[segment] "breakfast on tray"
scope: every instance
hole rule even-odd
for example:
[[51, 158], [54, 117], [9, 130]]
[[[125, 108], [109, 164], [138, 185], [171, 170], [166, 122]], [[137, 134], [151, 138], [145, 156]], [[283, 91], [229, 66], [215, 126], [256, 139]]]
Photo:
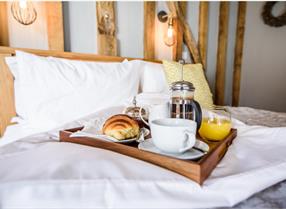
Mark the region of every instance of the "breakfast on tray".
[[[199, 103], [194, 99], [195, 95], [195, 87], [191, 82], [185, 81], [181, 74], [181, 80], [170, 83], [170, 92], [168, 100], [163, 100], [154, 104], [145, 104], [137, 105], [137, 98], [133, 97], [133, 106], [126, 107], [121, 114], [115, 114], [108, 117], [99, 123], [92, 123], [95, 127], [90, 127], [86, 126], [82, 129], [71, 131], [63, 132], [62, 139], [67, 141], [73, 137], [71, 141], [75, 141], [86, 144], [81, 139], [75, 137], [90, 137], [88, 144], [89, 145], [114, 151], [129, 156], [150, 162], [174, 171], [192, 179], [201, 184], [207, 177], [226, 152], [228, 147], [236, 136], [236, 130], [231, 129], [231, 124], [230, 115], [225, 109], [213, 106], [212, 109], [202, 109]], [[213, 161], [213, 165], [208, 164], [209, 161]], [[150, 155], [143, 155], [146, 151]], [[220, 140], [224, 143], [215, 143]], [[94, 135], [89, 134], [94, 132]]]

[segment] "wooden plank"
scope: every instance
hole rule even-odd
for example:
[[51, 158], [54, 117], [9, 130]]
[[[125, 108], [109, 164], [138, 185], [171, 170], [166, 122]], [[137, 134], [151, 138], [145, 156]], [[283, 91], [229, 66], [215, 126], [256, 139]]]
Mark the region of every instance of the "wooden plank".
[[68, 59], [79, 60], [90, 61], [94, 61], [115, 62], [120, 62], [124, 60], [124, 59], [131, 60], [141, 60], [158, 63], [162, 63], [162, 61], [153, 59], [132, 58], [126, 57], [113, 56], [109, 56], [93, 54], [78, 53], [72, 52], [68, 52], [52, 50], [47, 50], [31, 49], [21, 48], [1, 47], [0, 45], [0, 54], [8, 54], [15, 55], [15, 51], [18, 50], [24, 51], [26, 52], [35, 54], [41, 56], [50, 56]]
[[9, 46], [9, 36], [8, 27], [7, 10], [7, 3], [5, 2], [0, 2], [0, 46]]
[[226, 58], [227, 60], [227, 45], [228, 33], [229, 13], [229, 2], [220, 2], [219, 26], [218, 43], [217, 54], [216, 73], [215, 94], [215, 103], [218, 105], [224, 105], [225, 80]]
[[208, 27], [209, 9], [209, 2], [200, 2], [199, 9], [199, 31], [198, 46], [200, 54], [202, 61], [203, 68], [206, 69], [207, 59], [207, 48], [208, 42], [207, 44], [208, 38]]
[[144, 58], [149, 59], [154, 59], [155, 57], [155, 18], [156, 6], [156, 2], [148, 1], [149, 2], [144, 2]]
[[59, 2], [54, 1], [50, 2], [45, 2], [46, 13], [47, 21], [48, 44], [50, 50], [57, 50], [64, 51], [64, 36], [63, 21], [62, 2]]
[[[179, 19], [174, 19], [174, 29], [176, 32], [176, 41], [175, 45], [174, 45], [172, 50], [173, 50], [172, 54], [173, 58], [173, 60], [177, 61], [181, 59], [182, 59], [183, 45], [183, 26], [180, 21], [177, 20]], [[182, 12], [182, 16], [183, 14], [185, 18], [186, 17], [187, 3], [188, 2], [178, 2], [178, 4]]]
[[9, 54], [0, 54], [0, 98], [6, 98], [4, 99], [0, 99], [0, 137], [3, 136], [4, 132], [6, 128], [10, 123], [12, 117], [16, 116], [15, 106], [14, 99], [14, 82], [13, 77], [5, 61], [5, 57], [10, 56], [12, 56]]
[[172, 1], [168, 1], [167, 3], [170, 11], [177, 17], [183, 27], [183, 34], [184, 42], [187, 46], [188, 50], [189, 50], [194, 63], [201, 63], [201, 60], [198, 48], [194, 37], [190, 27], [189, 26], [186, 20], [180, 7], [179, 6], [178, 2]]
[[238, 106], [239, 104], [240, 88], [241, 72], [241, 68], [243, 52], [244, 35], [245, 27], [245, 20], [246, 16], [247, 2], [239, 2], [238, 7], [237, 21], [236, 36], [234, 62], [233, 82], [232, 97], [232, 106]]
[[109, 1], [98, 1], [96, 2], [97, 22], [97, 38], [98, 50], [98, 54], [103, 55], [107, 55], [116, 56], [118, 52], [117, 49], [116, 31], [115, 20], [115, 11], [114, 4], [116, 3]]

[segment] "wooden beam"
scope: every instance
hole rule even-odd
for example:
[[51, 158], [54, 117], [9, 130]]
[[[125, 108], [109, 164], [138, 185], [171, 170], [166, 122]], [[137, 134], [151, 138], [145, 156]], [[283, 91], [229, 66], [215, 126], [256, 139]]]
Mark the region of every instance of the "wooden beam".
[[[159, 63], [162, 64], [162, 60], [136, 58], [124, 57], [113, 56], [109, 56], [94, 54], [89, 54], [79, 53], [69, 52], [50, 50], [31, 49], [23, 48], [15, 48], [0, 46], [0, 54], [8, 54], [12, 56], [15, 56], [16, 52], [16, 50], [18, 50], [38, 55], [39, 56], [49, 56], [75, 60], [92, 61], [113, 62], [120, 62], [126, 59], [129, 60], [142, 60], [146, 61]], [[1, 90], [1, 85], [0, 88]]]
[[234, 62], [233, 82], [232, 97], [232, 106], [238, 106], [239, 104], [240, 88], [241, 72], [241, 68], [243, 52], [244, 35], [245, 27], [245, 20], [246, 16], [247, 2], [239, 2], [238, 7], [237, 21], [236, 36]]
[[185, 44], [186, 44], [194, 63], [201, 63], [201, 60], [198, 48], [194, 37], [190, 27], [189, 26], [186, 20], [180, 7], [179, 6], [178, 2], [173, 1], [169, 1], [167, 2], [169, 9], [175, 17], [177, 17], [183, 27], [183, 36]]
[[48, 44], [50, 50], [55, 50], [64, 51], [64, 36], [63, 21], [62, 2], [50, 1], [52, 2], [45, 2], [46, 13], [47, 21]]
[[96, 2], [97, 24], [97, 32], [98, 54], [103, 55], [107, 55], [116, 56], [118, 52], [117, 49], [116, 31], [115, 20], [115, 11], [114, 4], [116, 3], [109, 1], [98, 1]]
[[228, 33], [229, 13], [229, 2], [220, 2], [219, 26], [218, 43], [217, 54], [216, 73], [215, 94], [215, 103], [218, 105], [224, 105], [225, 80], [226, 58], [227, 60], [227, 45]]
[[207, 48], [208, 42], [207, 44], [208, 38], [208, 27], [209, 9], [209, 2], [200, 2], [199, 9], [199, 31], [198, 46], [200, 54], [202, 61], [203, 68], [206, 69], [207, 59]]
[[0, 54], [0, 99], [0, 129], [0, 137], [3, 136], [5, 130], [7, 126], [11, 124], [10, 122], [12, 118], [12, 117], [16, 116], [15, 106], [14, 97], [14, 80], [10, 70], [9, 69], [5, 61], [5, 57], [10, 56], [10, 54]]
[[156, 2], [148, 1], [149, 2], [144, 2], [144, 58], [147, 59], [154, 59], [155, 57], [155, 18], [156, 6]]
[[9, 46], [9, 36], [8, 27], [7, 10], [7, 3], [5, 2], [0, 2], [0, 46]]
[[[174, 29], [176, 32], [176, 40], [177, 38], [175, 45], [173, 47], [173, 51], [172, 56], [173, 54], [173, 60], [177, 61], [181, 59], [182, 59], [183, 45], [183, 26], [180, 21], [177, 20], [179, 19], [174, 19]], [[186, 0], [185, 2], [181, 1], [183, 2], [178, 2], [178, 4], [181, 10], [185, 18], [186, 16], [187, 4]]]

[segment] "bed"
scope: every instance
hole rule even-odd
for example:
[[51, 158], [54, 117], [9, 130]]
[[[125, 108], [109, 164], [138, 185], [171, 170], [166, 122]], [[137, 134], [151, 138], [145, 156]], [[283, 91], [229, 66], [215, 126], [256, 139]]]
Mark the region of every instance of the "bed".
[[[202, 187], [195, 183], [177, 174], [147, 163], [108, 151], [79, 145], [58, 142], [58, 131], [65, 128], [69, 128], [83, 125], [91, 119], [98, 117], [104, 118], [123, 111], [124, 105], [106, 107], [73, 121], [60, 121], [57, 126], [33, 127], [16, 119], [17, 124], [10, 124], [12, 119], [16, 114], [13, 87], [13, 78], [2, 58], [16, 54], [14, 48], [0, 47], [1, 59], [0, 64], [1, 70], [1, 98], [0, 103], [1, 111], [1, 133], [6, 133], [0, 141], [0, 202], [1, 208], [21, 207], [34, 208], [96, 208], [204, 208], [227, 207], [241, 208], [286, 207], [286, 171], [286, 157], [284, 151], [286, 147], [286, 114], [243, 107], [228, 107], [234, 119], [233, 123], [239, 132], [237, 141], [231, 146], [229, 151]], [[74, 53], [34, 50], [24, 50], [38, 55], [88, 61], [123, 62], [127, 58], [78, 54]]]
[[[256, 109], [247, 107], [228, 107], [228, 108], [233, 116], [234, 117], [244, 122], [249, 125], [258, 125], [272, 127], [286, 127], [286, 113], [281, 113], [263, 110]], [[286, 181], [284, 181], [266, 189], [254, 195], [248, 199], [234, 206], [233, 208], [286, 208]]]

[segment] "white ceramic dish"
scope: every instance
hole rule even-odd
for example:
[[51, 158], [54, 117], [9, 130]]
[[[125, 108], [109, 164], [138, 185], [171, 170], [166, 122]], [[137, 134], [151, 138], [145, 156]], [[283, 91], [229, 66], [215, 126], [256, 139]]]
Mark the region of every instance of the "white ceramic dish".
[[[195, 147], [183, 153], [179, 154], [167, 153], [160, 150], [154, 145], [151, 138], [141, 142], [138, 146], [138, 148], [142, 150], [151, 152], [155, 153], [172, 157], [184, 160], [192, 160], [197, 159], [201, 157], [209, 151], [209, 147], [206, 143], [199, 140], [196, 140]], [[198, 149], [201, 149], [199, 150], [196, 150]]]
[[[129, 139], [121, 140], [119, 140], [113, 137], [105, 135], [98, 134], [94, 134], [82, 131], [71, 134], [71, 137], [88, 137], [93, 138], [100, 139], [117, 143], [130, 143], [137, 140], [137, 137]], [[145, 137], [150, 134], [150, 131], [146, 128], [142, 128], [144, 132], [144, 137]]]

